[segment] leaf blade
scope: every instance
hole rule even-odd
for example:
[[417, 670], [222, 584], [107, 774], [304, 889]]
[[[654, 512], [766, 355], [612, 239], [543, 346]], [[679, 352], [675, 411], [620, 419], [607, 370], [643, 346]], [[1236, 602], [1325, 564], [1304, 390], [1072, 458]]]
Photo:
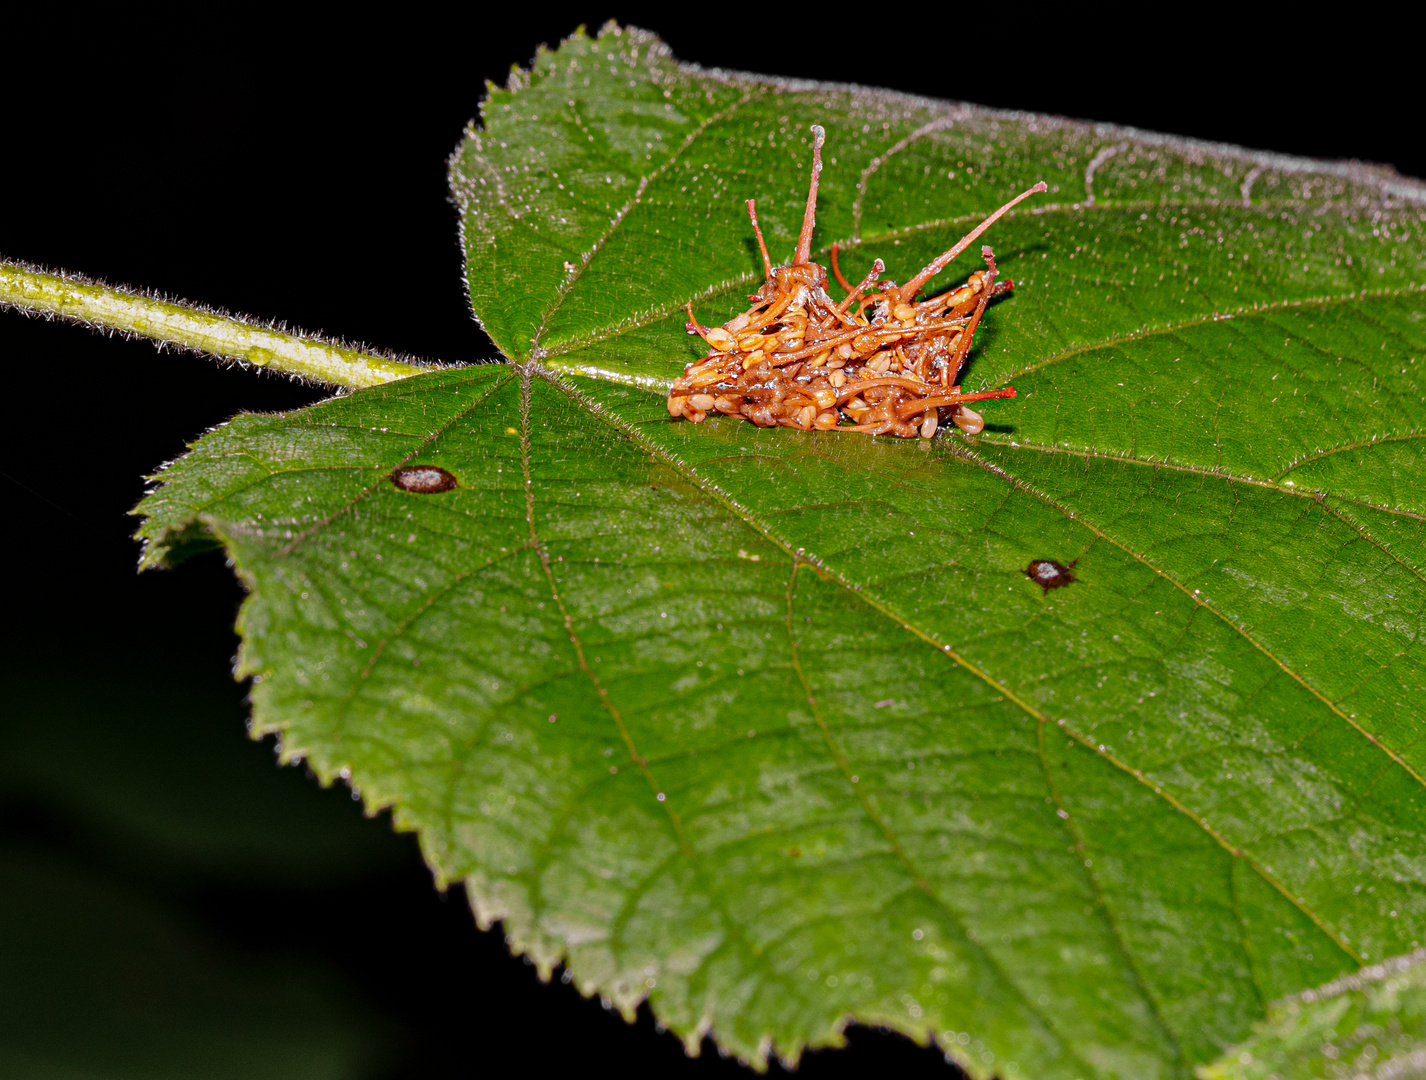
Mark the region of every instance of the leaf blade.
[[[643, 997], [693, 1047], [710, 1027], [721, 1045], [754, 1062], [835, 1043], [848, 1015], [939, 1041], [977, 1075], [1179, 1075], [1243, 1034], [1270, 998], [1412, 945], [1426, 919], [1413, 893], [1425, 824], [1420, 775], [1420, 479], [1421, 217], [1412, 185], [1373, 175], [849, 89], [788, 85], [678, 67], [646, 36], [577, 39], [497, 95], [453, 165], [477, 313], [510, 356], [546, 365], [440, 373], [209, 437], [144, 506], [154, 559], [198, 521], [222, 538], [255, 589], [243, 613], [243, 671], [256, 675], [255, 720], [326, 778], [350, 777], [371, 805], [393, 804], [445, 880], [465, 880], [481, 922], [502, 919], [513, 946], [629, 1010]], [[800, 214], [801, 127], [814, 118], [847, 144], [826, 177], [819, 233], [859, 239], [847, 256], [920, 266], [965, 225], [932, 215], [928, 180], [944, 167], [943, 206], [963, 214], [1025, 184], [1029, 166], [1081, 201], [1009, 216], [994, 234], [1018, 289], [989, 316], [970, 382], [1020, 383], [1012, 430], [912, 444], [669, 420], [654, 388], [693, 358], [676, 307], [689, 298], [704, 321], [726, 320], [756, 263], [735, 214], [705, 239], [713, 209], [735, 211], [734, 170], [779, 192], [763, 219], [777, 239]], [[597, 194], [559, 243], [534, 235], [565, 203], [555, 180], [619, 161], [621, 202]], [[598, 97], [605, 128], [538, 143], [537, 116]], [[441, 496], [407, 494], [381, 479], [405, 462], [447, 466], [462, 486]], [[481, 168], [539, 220], [496, 220], [476, 190]], [[1034, 557], [1073, 565], [1072, 587], [1045, 593], [1024, 574]], [[293, 488], [280, 452], [312, 456], [322, 482]], [[1285, 374], [1303, 393], [1294, 413], [1266, 399]], [[1197, 378], [1219, 393], [1211, 412], [1180, 392]], [[480, 237], [527, 249], [510, 264], [486, 253]], [[573, 271], [546, 265], [584, 243]]]
[[1347, 1074], [1349, 1068], [1359, 1075], [1406, 1076], [1418, 1073], [1425, 1058], [1421, 1046], [1422, 1015], [1420, 951], [1368, 967], [1357, 973], [1275, 1003], [1268, 1017], [1251, 1038], [1199, 1072], [1200, 1076], [1217, 1080], [1279, 1076], [1294, 1080]]

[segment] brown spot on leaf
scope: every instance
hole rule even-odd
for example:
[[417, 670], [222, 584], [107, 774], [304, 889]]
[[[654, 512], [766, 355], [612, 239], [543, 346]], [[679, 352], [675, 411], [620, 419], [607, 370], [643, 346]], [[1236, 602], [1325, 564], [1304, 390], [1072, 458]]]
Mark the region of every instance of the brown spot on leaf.
[[429, 465], [416, 465], [398, 468], [390, 475], [390, 479], [399, 488], [410, 493], [428, 494], [439, 493], [451, 490], [459, 486], [455, 476], [443, 468]]
[[1070, 574], [1070, 568], [1054, 560], [1041, 559], [1032, 561], [1023, 572], [1033, 581], [1040, 585], [1046, 593], [1053, 589], [1065, 586], [1077, 580]]

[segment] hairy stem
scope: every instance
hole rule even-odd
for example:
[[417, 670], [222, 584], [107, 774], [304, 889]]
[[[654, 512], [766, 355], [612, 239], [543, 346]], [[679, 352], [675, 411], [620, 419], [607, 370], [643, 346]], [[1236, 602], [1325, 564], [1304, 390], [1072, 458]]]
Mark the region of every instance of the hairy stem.
[[378, 385], [422, 372], [422, 367], [344, 347], [316, 338], [283, 332], [210, 312], [0, 261], [0, 306], [66, 319], [220, 357], [229, 358], [327, 384], [355, 389]]

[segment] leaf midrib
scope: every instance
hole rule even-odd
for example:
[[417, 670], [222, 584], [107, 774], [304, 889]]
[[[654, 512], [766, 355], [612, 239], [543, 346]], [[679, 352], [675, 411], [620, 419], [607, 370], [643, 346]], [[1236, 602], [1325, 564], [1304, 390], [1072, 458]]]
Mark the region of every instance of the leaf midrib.
[[1285, 495], [1316, 500], [1323, 497], [1336, 498], [1388, 514], [1415, 519], [1426, 519], [1426, 514], [1387, 506], [1336, 492], [1288, 486], [1277, 480], [1276, 476], [1285, 476], [1305, 463], [1352, 450], [1365, 448], [1388, 442], [1405, 441], [1426, 437], [1426, 430], [1359, 441], [1332, 448], [1290, 466], [1274, 477], [1259, 477], [1196, 465], [1185, 464], [1166, 458], [1160, 460], [1116, 452], [1060, 447], [982, 435], [977, 437], [979, 443], [1006, 449], [1028, 450], [1040, 453], [1062, 455], [1186, 473], [1207, 478], [1263, 488]]
[[[1325, 501], [1335, 499], [1384, 513], [1419, 520], [1426, 520], [1426, 515], [1395, 509], [1337, 493], [1282, 486], [1270, 480], [1262, 480], [1190, 466], [1179, 465], [1168, 461], [1150, 461], [1124, 456], [1030, 444], [987, 439], [982, 441], [999, 447], [1028, 450], [1040, 453], [1080, 457], [1088, 460], [1117, 462], [1138, 467], [1181, 472], [1236, 484], [1258, 487], [1285, 495], [1309, 500], [1337, 518], [1426, 585], [1426, 574], [1395, 554], [1388, 543], [1380, 539], [1365, 525], [1350, 520]], [[1426, 438], [1426, 432], [1388, 440], [1375, 440], [1381, 442], [1412, 438]]]
[[996, 385], [1003, 385], [1016, 378], [1037, 372], [1047, 367], [1100, 350], [1130, 343], [1146, 338], [1177, 333], [1202, 325], [1263, 316], [1276, 312], [1305, 307], [1327, 307], [1384, 299], [1400, 298], [1416, 294], [1426, 294], [1426, 285], [1411, 285], [1391, 289], [1367, 290], [1337, 296], [1307, 297], [1242, 307], [1226, 312], [1212, 312], [1161, 326], [1149, 326], [1067, 349], [1004, 375]]

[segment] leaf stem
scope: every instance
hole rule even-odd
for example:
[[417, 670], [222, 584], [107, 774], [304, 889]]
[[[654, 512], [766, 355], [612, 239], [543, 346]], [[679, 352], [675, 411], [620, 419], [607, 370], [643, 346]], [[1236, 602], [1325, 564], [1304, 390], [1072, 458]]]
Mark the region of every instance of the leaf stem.
[[370, 354], [313, 336], [289, 333], [196, 307], [116, 289], [66, 274], [53, 274], [12, 262], [0, 261], [0, 306], [48, 316], [56, 316], [94, 327], [119, 332], [222, 358], [228, 358], [318, 382], [354, 389], [375, 386], [427, 370], [414, 364]]

